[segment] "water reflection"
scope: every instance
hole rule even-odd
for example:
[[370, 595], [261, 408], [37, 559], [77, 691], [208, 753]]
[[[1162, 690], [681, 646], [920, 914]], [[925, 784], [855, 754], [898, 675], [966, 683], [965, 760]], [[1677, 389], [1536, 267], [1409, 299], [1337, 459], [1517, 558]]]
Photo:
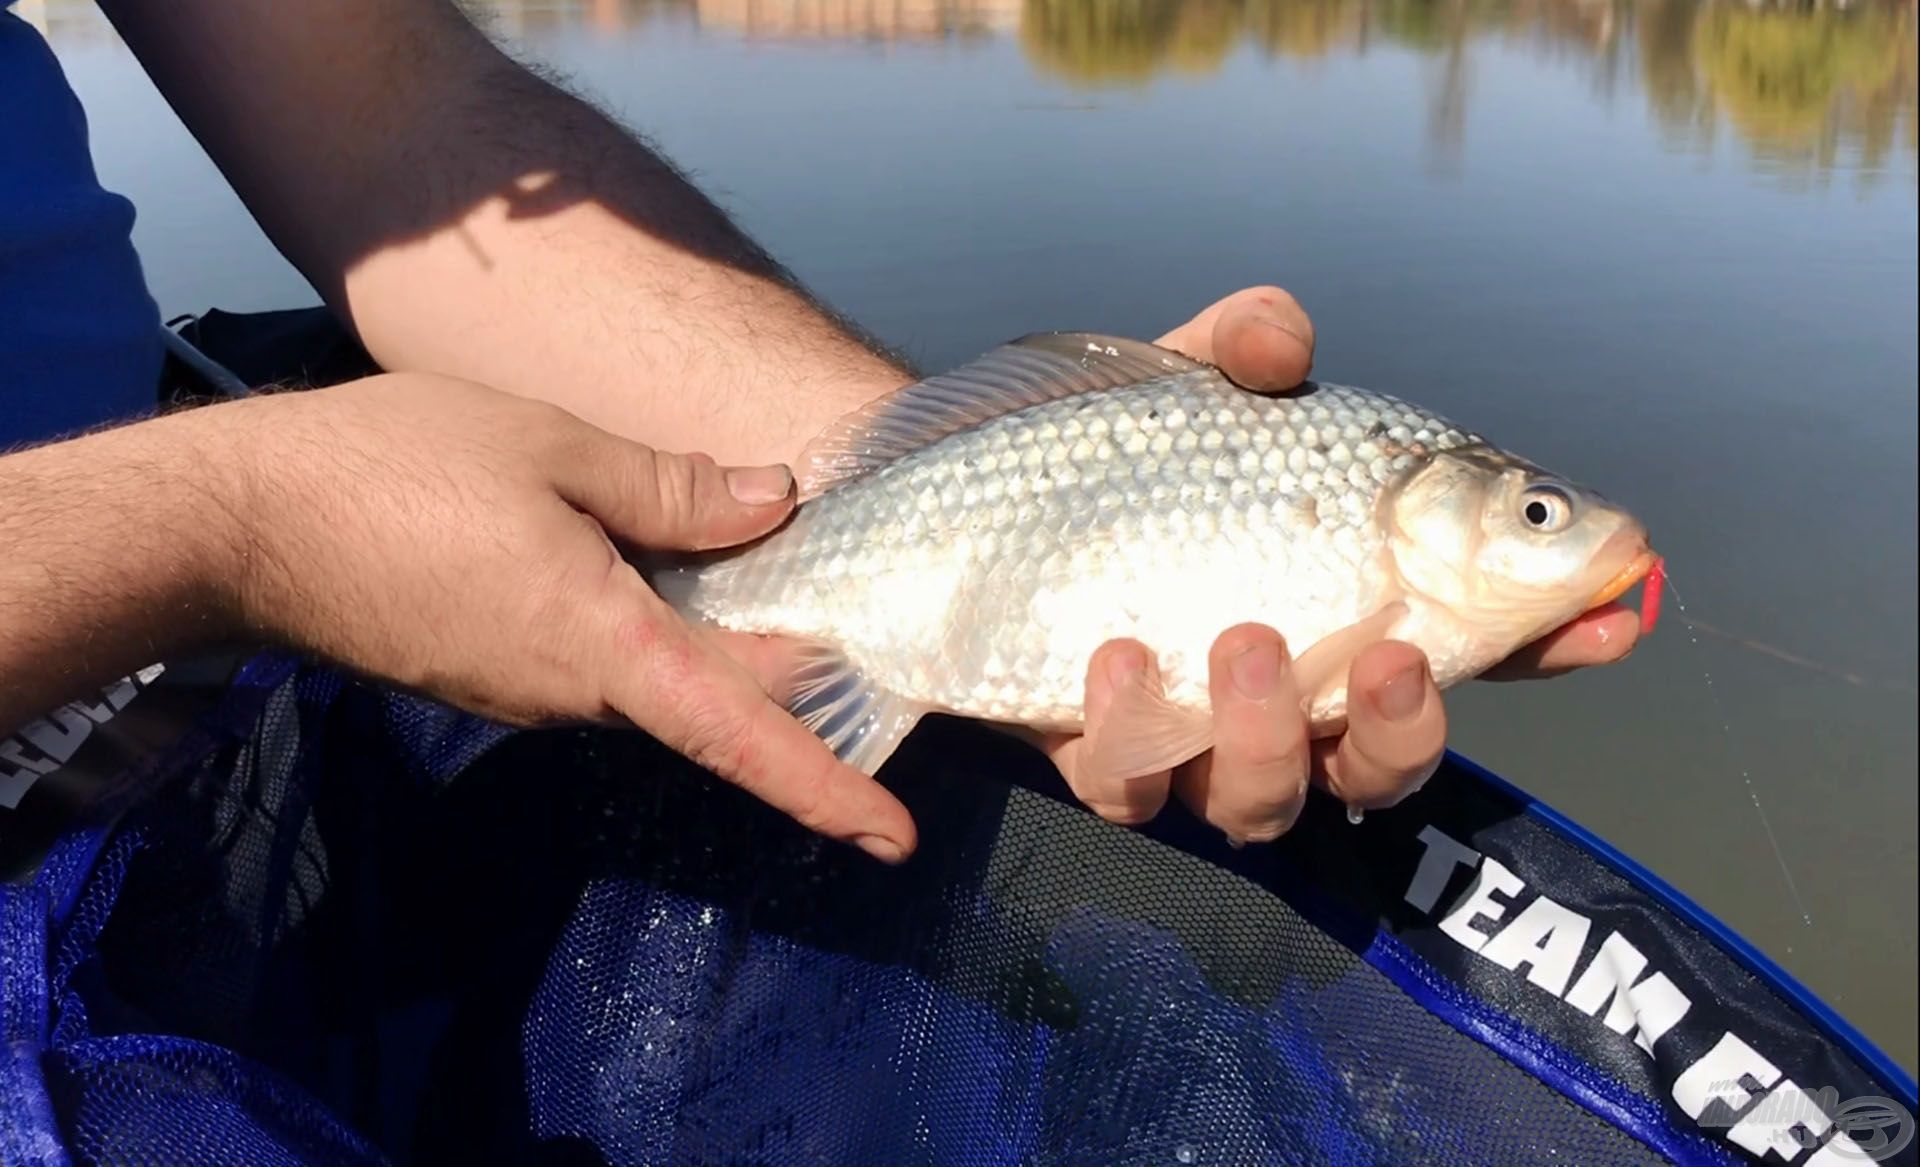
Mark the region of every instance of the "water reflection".
[[[1159, 77], [1211, 73], [1243, 49], [1268, 59], [1303, 60], [1388, 48], [1435, 57], [1429, 135], [1444, 156], [1457, 150], [1465, 130], [1473, 48], [1485, 42], [1582, 63], [1601, 96], [1611, 96], [1624, 80], [1643, 91], [1660, 130], [1677, 148], [1709, 149], [1724, 130], [1767, 170], [1791, 179], [1856, 168], [1869, 183], [1901, 152], [1916, 154], [1916, 36], [1914, 3], [1756, 5], [1727, 0], [1039, 0], [495, 0], [474, 4], [512, 37], [577, 27], [616, 37], [652, 20], [670, 20], [753, 38], [960, 41], [1012, 35], [1036, 70], [1078, 87], [1140, 85]], [[88, 0], [23, 0], [16, 10], [61, 43], [111, 38], [112, 32]]]
[[1020, 24], [1021, 4], [1016, 0], [739, 0], [694, 0], [693, 6], [700, 26], [733, 30], [761, 38], [827, 38], [869, 40], [968, 39], [1013, 32]]
[[1724, 125], [1756, 156], [1785, 171], [1829, 170], [1845, 160], [1869, 173], [1882, 170], [1901, 143], [1912, 154], [1917, 145], [1914, 5], [1766, 6], [1692, 0], [1537, 0], [1533, 2], [1371, 0], [1026, 0], [1019, 37], [1035, 67], [1081, 86], [1136, 83], [1164, 73], [1210, 71], [1244, 45], [1270, 58], [1310, 59], [1333, 54], [1360, 55], [1381, 46], [1417, 51], [1440, 59], [1430, 126], [1437, 141], [1457, 140], [1464, 126], [1471, 47], [1488, 39], [1547, 55], [1577, 54], [1587, 59], [1597, 86], [1610, 94], [1623, 76], [1637, 79], [1662, 130], [1692, 146], [1707, 146]]
[[1690, 25], [1693, 69], [1675, 77], [1670, 88], [1654, 90], [1672, 121], [1671, 97], [1690, 123], [1694, 109], [1709, 107], [1722, 113], [1760, 154], [1793, 163], [1832, 167], [1841, 148], [1858, 148], [1863, 168], [1880, 169], [1903, 128], [1907, 150], [1915, 150], [1915, 34], [1911, 4], [1892, 9], [1874, 8], [1840, 17], [1825, 9], [1814, 12], [1747, 10], [1721, 5], [1704, 10]]

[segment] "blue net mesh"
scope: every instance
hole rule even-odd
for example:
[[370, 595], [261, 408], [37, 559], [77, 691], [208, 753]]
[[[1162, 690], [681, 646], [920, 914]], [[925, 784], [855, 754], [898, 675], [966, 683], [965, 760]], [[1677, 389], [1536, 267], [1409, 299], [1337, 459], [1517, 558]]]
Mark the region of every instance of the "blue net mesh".
[[48, 1088], [71, 1133], [70, 1153], [77, 1163], [176, 1167], [180, 1164], [325, 1165], [381, 1162], [375, 1149], [344, 1127], [305, 1091], [261, 1066], [219, 1048], [176, 1037], [122, 1036], [82, 1040], [63, 1047], [49, 1061]]
[[923, 827], [921, 856], [898, 871], [815, 837], [637, 735], [564, 731], [512, 734], [445, 710], [303, 670], [261, 681], [257, 713], [189, 758], [110, 835], [49, 936], [46, 1084], [74, 1164], [212, 1163], [925, 1164], [1513, 1164], [1662, 1162], [1658, 1155], [1436, 1018], [1264, 887], [1024, 787], [990, 779], [1036, 763], [1016, 744], [937, 722], [907, 744], [895, 786]]

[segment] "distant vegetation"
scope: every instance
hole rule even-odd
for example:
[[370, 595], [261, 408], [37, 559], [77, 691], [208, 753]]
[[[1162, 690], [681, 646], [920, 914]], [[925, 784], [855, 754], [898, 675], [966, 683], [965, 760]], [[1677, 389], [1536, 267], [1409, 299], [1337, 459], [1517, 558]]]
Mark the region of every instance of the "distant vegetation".
[[[1856, 151], [1864, 169], [1877, 170], [1897, 148], [1916, 150], [1916, 29], [1913, 3], [1751, 4], [1726, 0], [1036, 0], [1024, 0], [1019, 38], [1035, 67], [1078, 86], [1138, 85], [1159, 76], [1214, 70], [1242, 48], [1270, 57], [1304, 59], [1390, 48], [1447, 58], [1434, 99], [1443, 124], [1463, 116], [1469, 71], [1462, 66], [1476, 43], [1494, 41], [1586, 56], [1598, 83], [1610, 84], [1625, 70], [1636, 70], [1658, 120], [1669, 133], [1709, 138], [1724, 125], [1785, 173], [1829, 167], [1843, 151]], [[1441, 123], [1435, 133], [1458, 133]]]

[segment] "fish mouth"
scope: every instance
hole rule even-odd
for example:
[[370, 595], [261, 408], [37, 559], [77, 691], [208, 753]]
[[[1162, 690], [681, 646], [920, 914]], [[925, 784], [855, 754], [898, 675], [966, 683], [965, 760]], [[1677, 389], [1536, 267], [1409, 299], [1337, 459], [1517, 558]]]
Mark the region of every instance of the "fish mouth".
[[1588, 602], [1586, 610], [1591, 611], [1617, 599], [1639, 583], [1658, 564], [1660, 557], [1642, 542], [1642, 550], [1607, 581]]

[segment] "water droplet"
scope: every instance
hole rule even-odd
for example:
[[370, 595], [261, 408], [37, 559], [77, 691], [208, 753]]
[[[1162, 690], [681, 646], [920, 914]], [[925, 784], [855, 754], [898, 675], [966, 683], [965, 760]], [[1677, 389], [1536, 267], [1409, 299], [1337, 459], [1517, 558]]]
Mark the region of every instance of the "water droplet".
[[1350, 805], [1346, 809], [1346, 816], [1349, 823], [1356, 825], [1361, 824], [1364, 818], [1364, 809]]
[[1174, 1150], [1174, 1158], [1177, 1163], [1184, 1164], [1195, 1164], [1198, 1160], [1198, 1154], [1196, 1149], [1186, 1144], [1181, 1144]]

